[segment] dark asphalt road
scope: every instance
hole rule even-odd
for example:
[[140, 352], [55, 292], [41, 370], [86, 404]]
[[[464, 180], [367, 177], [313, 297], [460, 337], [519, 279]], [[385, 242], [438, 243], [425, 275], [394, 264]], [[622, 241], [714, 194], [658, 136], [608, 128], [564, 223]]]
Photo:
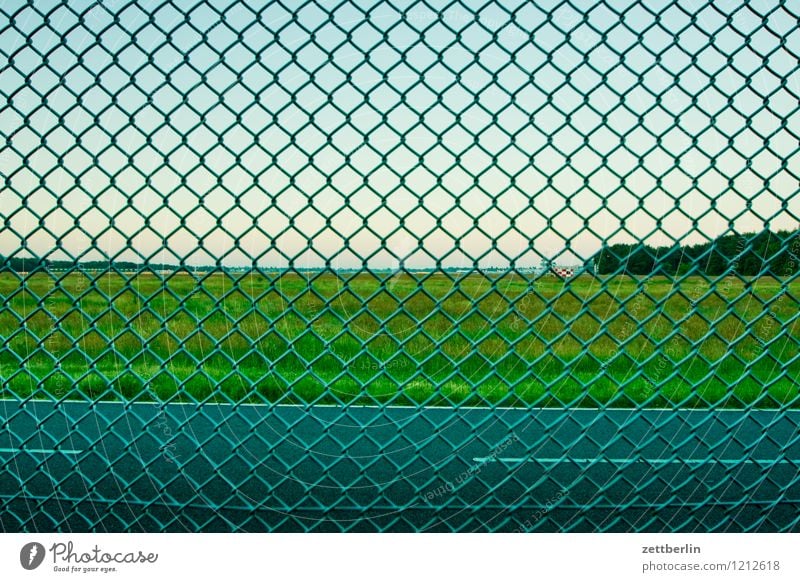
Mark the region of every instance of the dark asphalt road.
[[800, 412], [560, 410], [335, 407], [183, 405], [96, 403], [0, 402], [0, 531], [266, 531], [487, 531], [800, 531]]

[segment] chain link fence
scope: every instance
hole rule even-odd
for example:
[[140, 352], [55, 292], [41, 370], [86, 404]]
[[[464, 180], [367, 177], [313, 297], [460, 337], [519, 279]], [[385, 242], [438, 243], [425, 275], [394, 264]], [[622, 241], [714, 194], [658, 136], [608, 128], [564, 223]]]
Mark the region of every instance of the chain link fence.
[[788, 531], [798, 529], [798, 427], [800, 91], [798, 5], [785, 1], [449, 2], [330, 1], [249, 3], [236, 0], [99, 0], [79, 2], [4, 2], [0, 8], [0, 176], [0, 229], [1, 525], [4, 530], [223, 531]]

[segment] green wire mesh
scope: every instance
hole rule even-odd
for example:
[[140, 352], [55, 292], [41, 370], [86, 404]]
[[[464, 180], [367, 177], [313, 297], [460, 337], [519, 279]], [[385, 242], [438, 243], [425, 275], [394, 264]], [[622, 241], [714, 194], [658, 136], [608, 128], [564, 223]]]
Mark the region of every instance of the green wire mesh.
[[0, 375], [2, 379], [1, 527], [5, 530], [189, 530], [790, 531], [798, 526], [797, 442], [800, 237], [800, 38], [798, 6], [788, 2], [601, 1], [597, 2], [287, 2], [101, 0], [3, 3], [0, 7], [0, 176], [0, 256]]

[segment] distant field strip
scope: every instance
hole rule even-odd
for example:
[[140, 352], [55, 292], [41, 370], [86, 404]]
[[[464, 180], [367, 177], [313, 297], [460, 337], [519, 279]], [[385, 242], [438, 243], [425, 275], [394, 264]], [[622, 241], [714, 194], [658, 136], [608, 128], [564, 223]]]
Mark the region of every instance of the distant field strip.
[[106, 399], [205, 400], [248, 402], [538, 406], [610, 406], [761, 407], [798, 406], [800, 281], [687, 278], [679, 283], [665, 277], [599, 279], [585, 274], [572, 280], [472, 273], [274, 273], [253, 271], [241, 274], [174, 275], [101, 273], [31, 274], [23, 278], [11, 272], [0, 273], [0, 336], [0, 368], [3, 396]]

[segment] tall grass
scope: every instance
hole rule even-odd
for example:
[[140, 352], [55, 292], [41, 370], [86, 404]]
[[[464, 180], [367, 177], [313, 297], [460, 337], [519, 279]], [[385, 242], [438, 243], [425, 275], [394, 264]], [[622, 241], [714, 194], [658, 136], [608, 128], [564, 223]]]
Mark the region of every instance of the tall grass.
[[798, 320], [800, 283], [763, 278], [753, 282], [732, 278], [711, 281], [695, 276], [678, 283], [660, 276], [639, 280], [625, 276], [602, 280], [585, 275], [567, 282], [552, 278], [529, 280], [518, 275], [430, 273], [381, 274], [361, 273], [215, 273], [196, 277], [185, 272], [164, 278], [151, 273], [126, 276], [115, 273], [32, 274], [22, 281], [15, 273], [0, 273], [0, 371], [4, 396], [121, 399], [209, 399], [238, 402], [369, 403], [464, 405], [770, 407], [798, 404]]

